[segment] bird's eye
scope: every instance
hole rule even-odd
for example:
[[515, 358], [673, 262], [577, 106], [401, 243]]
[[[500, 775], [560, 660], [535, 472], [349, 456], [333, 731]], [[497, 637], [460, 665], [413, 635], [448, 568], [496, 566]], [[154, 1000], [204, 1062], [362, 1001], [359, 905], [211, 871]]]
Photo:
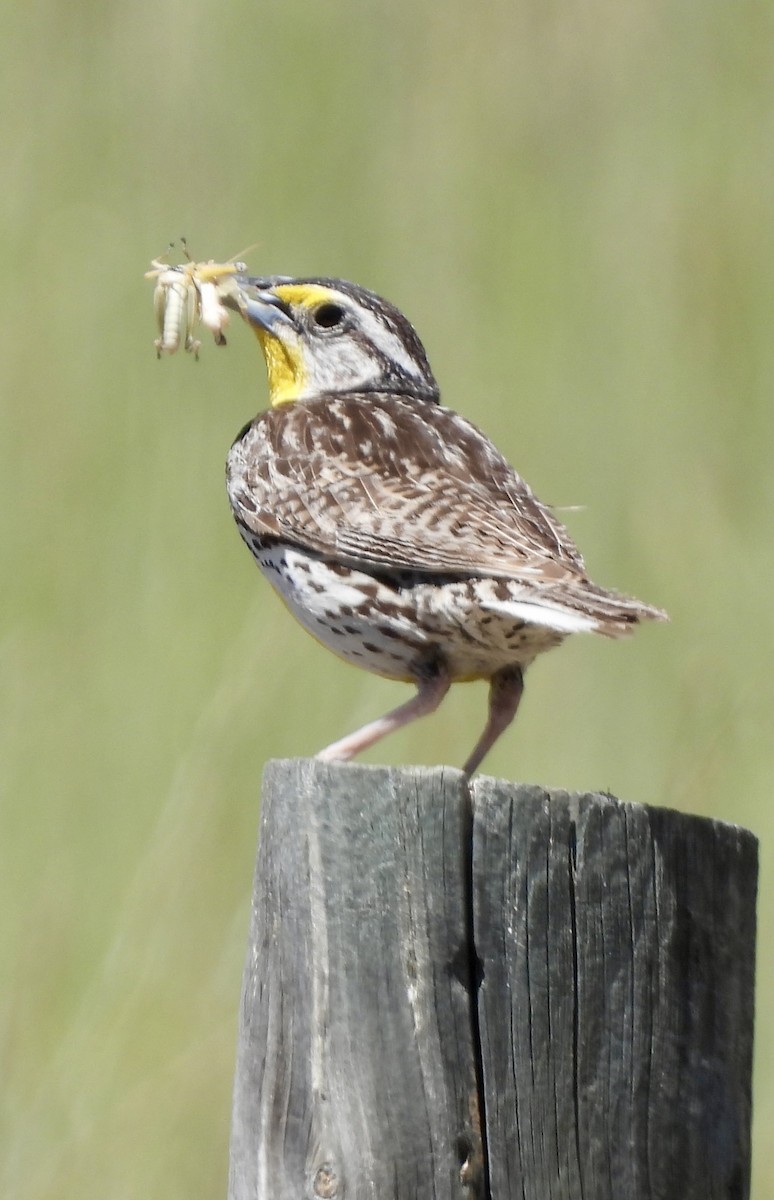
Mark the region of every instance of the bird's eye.
[[316, 325], [323, 328], [332, 328], [340, 325], [344, 317], [344, 311], [339, 305], [332, 303], [323, 303], [314, 310], [313, 317]]

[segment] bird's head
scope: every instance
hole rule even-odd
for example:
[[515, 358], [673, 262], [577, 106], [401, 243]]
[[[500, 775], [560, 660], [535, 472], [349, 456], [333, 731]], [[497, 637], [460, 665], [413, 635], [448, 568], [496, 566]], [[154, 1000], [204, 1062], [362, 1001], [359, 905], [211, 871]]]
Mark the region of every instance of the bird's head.
[[321, 394], [345, 394], [368, 392], [387, 392], [407, 394], [437, 403], [440, 393], [424, 349], [414, 329], [397, 308], [370, 291], [342, 280], [318, 278], [294, 279], [279, 277], [240, 279], [241, 312], [258, 336], [267, 365], [271, 405], [312, 398]]

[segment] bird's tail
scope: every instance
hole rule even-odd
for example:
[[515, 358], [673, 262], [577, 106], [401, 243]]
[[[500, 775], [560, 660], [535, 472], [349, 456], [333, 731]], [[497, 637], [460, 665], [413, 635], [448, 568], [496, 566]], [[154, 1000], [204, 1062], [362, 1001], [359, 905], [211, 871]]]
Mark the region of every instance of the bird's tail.
[[562, 632], [595, 632], [610, 637], [626, 637], [643, 621], [669, 619], [665, 612], [629, 596], [600, 587], [590, 581], [578, 581], [528, 586], [512, 583], [507, 598], [488, 598], [483, 603], [484, 608]]

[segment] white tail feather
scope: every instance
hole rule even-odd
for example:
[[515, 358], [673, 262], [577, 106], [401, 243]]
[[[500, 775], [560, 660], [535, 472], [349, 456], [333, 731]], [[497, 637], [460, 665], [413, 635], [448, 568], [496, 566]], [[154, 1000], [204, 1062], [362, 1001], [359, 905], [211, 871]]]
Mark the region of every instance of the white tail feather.
[[594, 618], [576, 611], [550, 607], [544, 602], [539, 603], [526, 601], [486, 599], [481, 605], [485, 609], [537, 625], [568, 633], [600, 631], [602, 623]]

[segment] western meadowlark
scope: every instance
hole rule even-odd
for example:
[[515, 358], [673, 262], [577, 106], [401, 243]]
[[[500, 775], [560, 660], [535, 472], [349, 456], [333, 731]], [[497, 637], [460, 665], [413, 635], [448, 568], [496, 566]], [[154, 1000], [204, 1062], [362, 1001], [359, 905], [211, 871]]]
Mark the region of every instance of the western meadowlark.
[[481, 679], [491, 682], [487, 725], [463, 767], [471, 774], [514, 717], [522, 692], [524, 670], [534, 658], [580, 630], [618, 638], [644, 619], [664, 619], [661, 611], [592, 583], [570, 535], [485, 436], [468, 420], [440, 404], [438, 386], [413, 325], [391, 304], [364, 288], [334, 278], [239, 278], [240, 310], [259, 338], [267, 365], [271, 408], [242, 429], [227, 458], [227, 488], [238, 528], [261, 568], [297, 619], [319, 640], [345, 660], [383, 676], [414, 683], [418, 691], [410, 701], [321, 751], [319, 758], [348, 760], [387, 734], [436, 709], [453, 682]]

